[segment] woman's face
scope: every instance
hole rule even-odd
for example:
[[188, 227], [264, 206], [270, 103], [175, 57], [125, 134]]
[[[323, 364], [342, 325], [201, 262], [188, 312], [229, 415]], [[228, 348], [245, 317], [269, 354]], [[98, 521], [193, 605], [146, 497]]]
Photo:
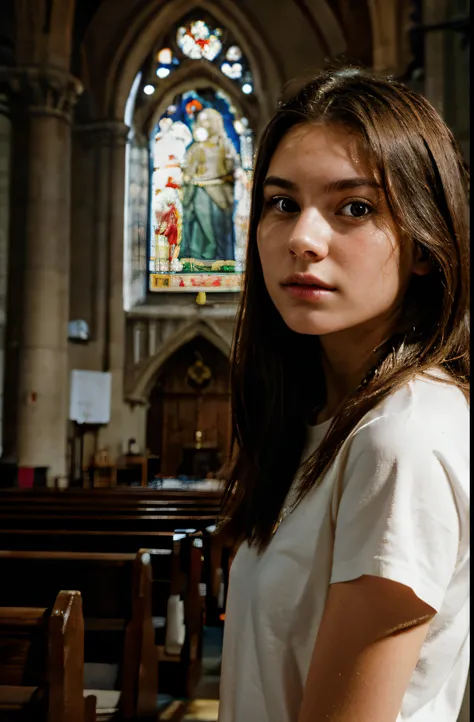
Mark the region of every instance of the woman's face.
[[410, 243], [400, 244], [400, 238], [375, 175], [355, 136], [342, 127], [304, 124], [294, 127], [283, 137], [271, 160], [264, 184], [264, 205], [257, 232], [257, 241], [266, 287], [278, 311], [289, 328], [298, 333], [320, 335], [334, 334], [352, 329], [360, 332], [372, 330], [378, 326], [384, 331], [392, 321], [412, 273], [427, 273], [426, 264], [415, 261]]

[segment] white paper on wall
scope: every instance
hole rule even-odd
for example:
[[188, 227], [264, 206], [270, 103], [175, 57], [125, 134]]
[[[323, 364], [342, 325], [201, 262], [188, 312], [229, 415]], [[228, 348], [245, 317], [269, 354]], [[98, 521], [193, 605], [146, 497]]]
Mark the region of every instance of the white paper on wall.
[[69, 419], [81, 424], [107, 424], [110, 420], [111, 392], [111, 374], [107, 372], [102, 372], [79, 370], [72, 370], [71, 375]]

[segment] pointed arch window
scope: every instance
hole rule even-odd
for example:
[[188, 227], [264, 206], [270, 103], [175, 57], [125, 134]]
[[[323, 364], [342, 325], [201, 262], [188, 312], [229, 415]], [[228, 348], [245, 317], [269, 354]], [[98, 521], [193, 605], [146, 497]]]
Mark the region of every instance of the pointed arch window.
[[[134, 111], [134, 133], [130, 142], [129, 159], [136, 160], [136, 168], [129, 168], [130, 200], [128, 213], [130, 245], [129, 257], [140, 263], [141, 275], [135, 279], [132, 272], [130, 297], [135, 303], [138, 296], [138, 285], [147, 275], [147, 291], [241, 291], [246, 252], [253, 163], [253, 132], [245, 111], [252, 113], [252, 98], [246, 99], [253, 91], [250, 67], [235, 37], [224, 27], [220, 27], [211, 16], [189, 15], [173, 27], [154, 49], [143, 66]], [[167, 80], [182, 64], [212, 64], [222, 75], [222, 87], [218, 80], [219, 74], [213, 73], [208, 85], [201, 78], [197, 88], [192, 82], [184, 90], [181, 82], [175, 95], [169, 95], [172, 84]], [[137, 182], [135, 170], [148, 178], [148, 188]], [[168, 107], [162, 107], [158, 119], [153, 113], [166, 96]], [[146, 267], [142, 255], [144, 229], [146, 242]], [[143, 202], [147, 220], [143, 221]], [[138, 217], [141, 224], [131, 224]]]

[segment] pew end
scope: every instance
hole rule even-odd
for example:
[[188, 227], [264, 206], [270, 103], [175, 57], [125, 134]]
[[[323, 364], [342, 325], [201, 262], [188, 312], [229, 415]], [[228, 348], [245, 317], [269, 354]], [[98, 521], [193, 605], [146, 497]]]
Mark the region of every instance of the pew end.
[[88, 701], [86, 716], [83, 691], [84, 649], [84, 631], [81, 594], [76, 591], [59, 591], [52, 608], [34, 607], [0, 607], [0, 721], [5, 722], [21, 718], [22, 722], [95, 722], [95, 700]]
[[158, 681], [158, 650], [154, 641], [154, 629], [152, 615], [152, 570], [150, 553], [145, 549], [140, 549], [135, 558], [133, 572], [132, 609], [132, 618], [127, 626], [125, 633], [123, 668], [123, 694], [121, 698], [121, 709], [125, 719], [131, 719], [134, 715], [144, 719], [157, 719]]

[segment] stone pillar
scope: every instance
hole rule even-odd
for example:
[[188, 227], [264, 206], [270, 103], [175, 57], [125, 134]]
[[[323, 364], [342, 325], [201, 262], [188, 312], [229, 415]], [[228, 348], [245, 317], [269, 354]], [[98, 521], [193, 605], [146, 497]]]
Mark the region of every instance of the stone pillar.
[[405, 69], [409, 56], [408, 39], [406, 34], [408, 21], [407, 4], [398, 2], [398, 0], [367, 0], [371, 16], [373, 43], [373, 57], [372, 66], [374, 71], [381, 75], [398, 75]]
[[3, 393], [5, 358], [5, 327], [6, 323], [8, 251], [8, 242], [10, 223], [10, 172], [11, 150], [11, 119], [9, 99], [7, 93], [0, 93], [0, 457], [2, 452], [2, 444], [1, 440], [3, 424]]
[[0, 93], [0, 457], [2, 453], [3, 403], [4, 377], [5, 347], [6, 304], [8, 257], [8, 249], [10, 206], [10, 174], [11, 152], [11, 118], [9, 97], [7, 93]]
[[69, 388], [67, 327], [69, 316], [70, 175], [70, 123], [73, 106], [81, 89], [80, 83], [67, 72], [49, 68], [25, 68], [4, 71], [6, 78], [15, 95], [14, 138], [14, 171], [12, 181], [10, 252], [7, 304], [7, 343], [4, 444], [4, 454], [15, 459], [19, 470], [41, 467], [48, 467], [48, 484], [53, 483], [55, 477], [67, 475], [67, 429]]
[[125, 168], [126, 144], [129, 128], [122, 123], [114, 123], [109, 136], [110, 148], [110, 169], [109, 222], [107, 238], [108, 262], [108, 305], [107, 332], [108, 348], [105, 361], [105, 370], [110, 371], [112, 376], [111, 422], [102, 431], [100, 437], [101, 445], [108, 447], [110, 454], [113, 459], [122, 454], [125, 443], [123, 425], [124, 397], [125, 333], [125, 318], [123, 293], [124, 283], [124, 223], [125, 201]]
[[125, 124], [119, 121], [110, 120], [76, 127], [74, 132], [96, 148], [97, 157], [96, 199], [93, 238], [96, 256], [96, 267], [94, 271], [94, 318], [92, 326], [94, 338], [101, 350], [100, 370], [110, 372], [112, 376], [111, 421], [99, 431], [99, 448], [107, 448], [111, 459], [115, 459], [122, 453], [125, 440], [123, 436], [124, 374], [125, 354], [124, 268], [125, 165], [126, 145], [129, 129]]
[[[446, 47], [447, 37], [445, 29], [425, 33], [425, 60], [424, 64], [425, 78], [424, 94], [444, 119], [445, 114], [446, 80]], [[447, 0], [423, 0], [423, 23], [427, 25], [439, 23], [443, 23], [448, 20], [448, 13]]]

